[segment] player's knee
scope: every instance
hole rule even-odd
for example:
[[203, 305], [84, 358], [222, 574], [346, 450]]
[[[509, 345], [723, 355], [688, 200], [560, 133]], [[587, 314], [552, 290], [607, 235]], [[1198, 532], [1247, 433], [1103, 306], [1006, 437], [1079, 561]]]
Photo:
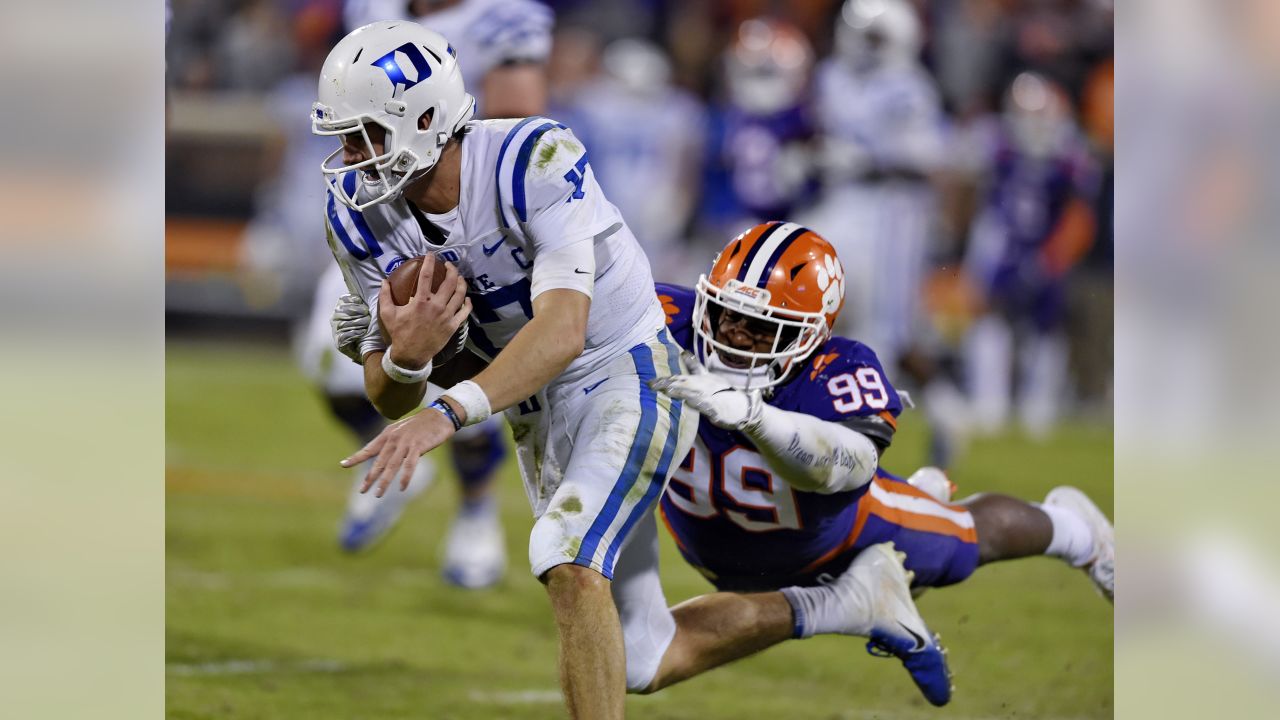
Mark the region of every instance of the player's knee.
[[608, 593], [610, 584], [608, 579], [592, 568], [566, 563], [551, 568], [542, 575], [540, 579], [546, 586], [553, 599], [561, 598], [569, 599], [600, 592]]

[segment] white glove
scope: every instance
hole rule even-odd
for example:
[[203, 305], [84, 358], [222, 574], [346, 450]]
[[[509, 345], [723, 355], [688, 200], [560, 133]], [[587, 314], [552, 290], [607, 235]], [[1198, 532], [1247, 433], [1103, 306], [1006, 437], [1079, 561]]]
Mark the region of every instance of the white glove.
[[763, 405], [763, 401], [759, 391], [745, 391], [735, 388], [726, 380], [707, 371], [692, 354], [685, 352], [683, 356], [687, 374], [675, 375], [651, 381], [651, 388], [668, 396], [683, 401], [718, 427], [740, 431], [747, 431], [759, 422]]
[[362, 364], [363, 359], [360, 352], [360, 342], [368, 334], [371, 320], [370, 309], [360, 296], [352, 294], [344, 294], [339, 299], [331, 319], [331, 327], [334, 341], [338, 350], [357, 364]]

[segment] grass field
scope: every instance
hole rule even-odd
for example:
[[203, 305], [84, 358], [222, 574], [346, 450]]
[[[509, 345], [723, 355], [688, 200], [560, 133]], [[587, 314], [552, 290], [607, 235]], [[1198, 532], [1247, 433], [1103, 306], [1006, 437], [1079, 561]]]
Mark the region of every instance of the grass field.
[[[294, 370], [285, 351], [176, 341], [167, 355], [167, 635], [166, 680], [168, 718], [563, 718], [557, 691], [555, 634], [545, 593], [527, 571], [526, 538], [533, 521], [513, 464], [504, 468], [500, 492], [512, 568], [498, 589], [476, 593], [453, 589], [438, 577], [439, 549], [457, 492], [447, 474], [407, 512], [401, 526], [383, 545], [360, 557], [339, 553], [334, 536], [351, 477], [336, 464], [353, 444], [327, 416], [320, 399]], [[966, 585], [926, 593], [920, 609], [948, 646], [958, 689], [952, 703], [941, 711], [924, 704], [897, 661], [871, 658], [856, 639], [828, 637], [790, 643], [652, 696], [628, 698], [629, 717], [662, 719], [1013, 718], [1099, 718], [1112, 716], [1112, 612], [1083, 576], [1056, 561], [1036, 559], [982, 569]], [[1011, 437], [978, 442], [951, 474], [964, 494], [988, 489], [1038, 499], [1056, 483], [1078, 484], [1111, 512], [1112, 452], [1110, 428], [1068, 427], [1046, 445]], [[664, 533], [662, 576], [672, 603], [709, 591], [709, 586], [681, 561]], [[886, 466], [901, 473], [914, 468], [923, 456], [923, 438], [909, 416]]]

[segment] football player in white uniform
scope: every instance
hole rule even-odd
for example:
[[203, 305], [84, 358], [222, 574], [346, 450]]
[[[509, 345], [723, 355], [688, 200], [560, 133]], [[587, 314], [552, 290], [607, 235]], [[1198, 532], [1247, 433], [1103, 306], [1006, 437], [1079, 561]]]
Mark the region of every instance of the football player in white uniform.
[[[343, 12], [348, 31], [377, 20], [412, 19], [449, 38], [458, 58], [464, 84], [478, 96], [477, 114], [487, 118], [532, 116], [544, 113], [547, 93], [544, 64], [550, 51], [553, 16], [550, 8], [532, 0], [348, 0]], [[496, 419], [462, 431], [450, 444], [453, 465], [462, 487], [460, 508], [449, 529], [445, 543], [442, 574], [450, 583], [469, 588], [483, 588], [498, 582], [507, 567], [505, 545], [495, 497], [491, 490], [493, 475], [505, 456], [500, 420]], [[359, 470], [340, 533], [341, 546], [350, 551], [365, 549], [385, 536], [398, 520], [405, 505], [428, 486], [434, 467], [430, 459], [423, 457], [408, 489], [379, 498], [358, 492], [364, 481]], [[343, 362], [324, 364], [326, 393], [335, 412], [367, 442], [382, 428], [364, 396], [363, 378], [357, 367]], [[346, 291], [338, 268], [331, 263], [316, 292], [308, 336], [309, 359], [325, 356], [318, 348], [331, 349], [330, 316], [336, 299]], [[359, 358], [351, 337], [339, 347], [354, 360]], [[355, 298], [349, 296], [338, 300], [339, 312], [350, 311]]]
[[918, 58], [922, 42], [920, 20], [909, 0], [847, 0], [842, 8], [835, 32], [835, 53], [818, 67], [815, 79], [816, 115], [823, 141], [823, 199], [806, 223], [826, 236], [850, 264], [850, 308], [837, 332], [861, 339], [876, 348], [885, 367], [895, 373], [906, 369], [920, 388], [931, 431], [933, 463], [946, 466], [953, 451], [962, 444], [968, 418], [966, 404], [959, 390], [934, 369], [921, 340], [920, 301], [936, 228], [937, 196], [932, 180], [946, 161], [941, 100], [933, 79]]
[[648, 42], [631, 37], [612, 42], [604, 51], [601, 63], [603, 72], [576, 92], [565, 111], [577, 134], [591, 146], [593, 166], [613, 202], [618, 206], [651, 260], [655, 280], [673, 282], [691, 282], [697, 277], [690, 273], [699, 264], [689, 262], [685, 232], [698, 197], [706, 120], [702, 105], [694, 96], [670, 82], [671, 67], [663, 52]]
[[[625, 664], [620, 624], [609, 586], [626, 537], [650, 512], [676, 460], [689, 451], [697, 418], [678, 401], [658, 395], [647, 383], [680, 372], [679, 351], [668, 336], [646, 257], [617, 210], [602, 194], [583, 146], [566, 126], [545, 118], [473, 121], [474, 99], [465, 91], [453, 48], [444, 37], [411, 22], [377, 22], [354, 31], [333, 48], [321, 73], [312, 129], [342, 142], [322, 166], [329, 185], [330, 244], [352, 288], [369, 307], [375, 320], [359, 344], [368, 396], [386, 417], [399, 417], [421, 406], [429, 376], [448, 384], [449, 364], [433, 374], [432, 360], [465, 321], [468, 347], [490, 365], [471, 379], [454, 384], [423, 411], [392, 424], [363, 449], [342, 461], [346, 468], [376, 456], [364, 485], [382, 495], [395, 482], [403, 489], [421, 455], [500, 409], [512, 425], [520, 468], [536, 519], [529, 543], [531, 570], [546, 584], [559, 630], [563, 694], [573, 717], [622, 717]], [[418, 294], [405, 306], [381, 302], [388, 274], [404, 259], [424, 255]], [[436, 263], [445, 262], [445, 279], [435, 292], [429, 290]]]

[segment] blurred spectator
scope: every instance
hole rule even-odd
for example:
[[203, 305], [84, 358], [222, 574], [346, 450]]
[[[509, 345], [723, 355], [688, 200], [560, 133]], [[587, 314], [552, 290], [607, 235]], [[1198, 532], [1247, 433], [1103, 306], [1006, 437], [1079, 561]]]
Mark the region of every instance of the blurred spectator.
[[1003, 427], [1010, 416], [1016, 387], [1018, 416], [1025, 430], [1039, 437], [1049, 432], [1059, 417], [1066, 379], [1067, 351], [1063, 327], [1067, 275], [1094, 243], [1096, 223], [1093, 206], [1098, 178], [1064, 89], [1041, 75], [1026, 73], [1017, 76], [1006, 94], [1004, 110], [989, 138], [984, 200], [972, 226], [966, 266], [986, 296], [987, 314], [973, 325], [968, 342], [968, 365], [975, 420], [980, 430], [991, 432]]
[[708, 198], [704, 206], [709, 231], [722, 240], [763, 221], [789, 219], [797, 208], [811, 198], [815, 187], [812, 165], [814, 133], [809, 94], [813, 54], [807, 39], [793, 26], [778, 20], [755, 18], [742, 23], [723, 60], [725, 94], [722, 102], [714, 107], [710, 153], [707, 163]]

